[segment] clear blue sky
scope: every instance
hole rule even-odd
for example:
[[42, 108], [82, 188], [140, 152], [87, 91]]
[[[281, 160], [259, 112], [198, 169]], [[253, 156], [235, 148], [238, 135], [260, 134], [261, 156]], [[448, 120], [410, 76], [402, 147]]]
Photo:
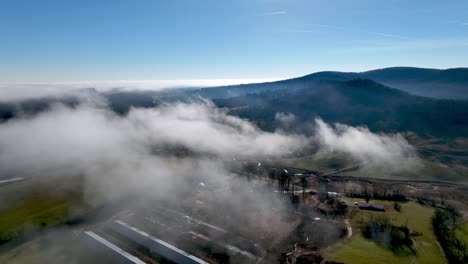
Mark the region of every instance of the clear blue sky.
[[323, 70], [359, 71], [397, 65], [444, 68], [468, 66], [468, 1], [394, 0], [172, 0], [91, 0], [53, 0], [0, 0], [0, 83], [19, 82], [42, 82], [112, 80], [255, 78], [297, 76]]

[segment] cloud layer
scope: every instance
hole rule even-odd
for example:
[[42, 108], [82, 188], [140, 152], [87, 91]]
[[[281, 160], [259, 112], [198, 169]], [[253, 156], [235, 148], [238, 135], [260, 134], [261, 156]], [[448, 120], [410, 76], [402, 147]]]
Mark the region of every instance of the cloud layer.
[[420, 164], [420, 161], [413, 147], [399, 134], [388, 135], [384, 134], [378, 134], [372, 133], [367, 127], [353, 127], [341, 124], [336, 124], [332, 126], [320, 119], [316, 119], [316, 132], [315, 137], [320, 146], [322, 151], [329, 152], [342, 152], [352, 156], [362, 165], [369, 168], [381, 168], [385, 169], [384, 173], [397, 172], [416, 169]]
[[[352, 127], [340, 124], [331, 126], [319, 119], [315, 121], [315, 134], [310, 137], [278, 131], [273, 133], [262, 131], [252, 123], [232, 115], [208, 102], [163, 104], [156, 108], [146, 109], [136, 107], [123, 116], [111, 111], [99, 97], [91, 94], [86, 97], [79, 97], [83, 102], [74, 107], [56, 104], [51, 109], [33, 116], [21, 116], [0, 124], [0, 178], [49, 175], [86, 175], [89, 188], [99, 188], [106, 191], [100, 192], [111, 196], [131, 190], [144, 190], [151, 187], [152, 193], [160, 181], [166, 182], [160, 194], [187, 188], [183, 182], [190, 181], [202, 175], [216, 181], [226, 179], [232, 174], [224, 162], [239, 158], [253, 160], [258, 160], [293, 152], [307, 146], [312, 142], [319, 142], [320, 153], [331, 153], [340, 152], [348, 154], [359, 163], [371, 168], [383, 168], [389, 172], [411, 170], [418, 166], [419, 160], [414, 150], [401, 135], [381, 135], [373, 133], [364, 127]], [[276, 113], [275, 119], [283, 128], [293, 126], [296, 119], [292, 113]]]
[[169, 88], [186, 87], [208, 87], [230, 85], [253, 83], [269, 82], [279, 80], [282, 78], [245, 78], [243, 79], [209, 79], [187, 80], [139, 80], [133, 81], [129, 80], [113, 81], [100, 81], [78, 82], [59, 83], [7, 84], [0, 84], [0, 102], [6, 102], [19, 100], [32, 99], [43, 97], [60, 97], [69, 95], [78, 96], [82, 89], [93, 88], [101, 92], [116, 89], [127, 91], [140, 90], [145, 90], [156, 91]]
[[[181, 103], [166, 105], [152, 109], [132, 109], [126, 116], [120, 116], [104, 107], [84, 103], [74, 108], [70, 108], [59, 104], [47, 111], [32, 117], [21, 117], [0, 124], [0, 177], [21, 176], [35, 176], [57, 174], [85, 174], [88, 179], [99, 183], [112, 182], [121, 182], [112, 186], [130, 186], [141, 187], [150, 186], [161, 180], [166, 182], [168, 186], [180, 187], [177, 183], [195, 175], [210, 175], [221, 178], [229, 174], [223, 166], [222, 160], [231, 160], [235, 157], [252, 158], [260, 158], [269, 155], [278, 155], [298, 149], [307, 144], [307, 138], [300, 136], [265, 132], [248, 122], [216, 108], [209, 103]], [[202, 155], [195, 159], [190, 156], [185, 158], [177, 158], [172, 154], [183, 151]]]

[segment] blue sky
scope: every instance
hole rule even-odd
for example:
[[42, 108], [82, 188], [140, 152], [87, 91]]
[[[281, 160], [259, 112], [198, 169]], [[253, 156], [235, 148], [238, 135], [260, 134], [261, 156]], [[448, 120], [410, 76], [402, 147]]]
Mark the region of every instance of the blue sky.
[[277, 78], [297, 76], [323, 70], [360, 71], [390, 66], [413, 66], [443, 68], [468, 66], [468, 1], [391, 0], [166, 0], [90, 1], [2, 0], [0, 4], [0, 83], [66, 82], [104, 80], [154, 80], [265, 78]]

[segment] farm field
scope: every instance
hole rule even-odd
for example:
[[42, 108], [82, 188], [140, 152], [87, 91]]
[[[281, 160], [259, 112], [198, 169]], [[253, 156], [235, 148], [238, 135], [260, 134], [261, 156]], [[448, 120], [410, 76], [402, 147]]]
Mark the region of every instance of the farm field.
[[[414, 202], [401, 203], [401, 212], [398, 212], [393, 209], [393, 203], [386, 201], [371, 201], [371, 203], [382, 204], [385, 206], [386, 212], [357, 211], [351, 218], [353, 229], [353, 237], [349, 240], [341, 243], [332, 248], [327, 250], [327, 254], [331, 260], [348, 263], [362, 263], [363, 258], [369, 263], [444, 263], [444, 258], [433, 231], [431, 220], [434, 210], [433, 208], [420, 205]], [[407, 223], [409, 229], [423, 234], [412, 238], [416, 254], [412, 255], [404, 255], [406, 256], [397, 255], [385, 247], [363, 237], [359, 228], [359, 222], [373, 216], [384, 214], [390, 218], [392, 222], [398, 225], [404, 225]], [[351, 201], [361, 201], [358, 198]]]

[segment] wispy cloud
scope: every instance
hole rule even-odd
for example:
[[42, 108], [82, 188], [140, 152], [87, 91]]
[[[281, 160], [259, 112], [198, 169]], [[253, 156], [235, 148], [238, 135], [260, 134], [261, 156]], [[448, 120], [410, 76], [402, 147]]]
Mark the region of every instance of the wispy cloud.
[[269, 16], [280, 15], [287, 14], [287, 12], [285, 11], [276, 11], [278, 12], [273, 12], [261, 14], [260, 16]]
[[449, 39], [416, 39], [406, 40], [384, 41], [383, 40], [370, 42], [366, 44], [362, 44], [358, 47], [347, 48], [347, 51], [352, 52], [389, 52], [405, 50], [432, 50], [436, 49], [461, 48], [468, 48], [468, 38], [451, 38]]
[[461, 20], [448, 20], [450, 21], [446, 21], [446, 23], [459, 25], [460, 26], [468, 26], [468, 22]]
[[[355, 29], [336, 26], [325, 24], [310, 24], [311, 27], [313, 27], [328, 28], [333, 30], [340, 31], [354, 32], [368, 34], [384, 37], [395, 38], [407, 39], [410, 37], [407, 37], [395, 34], [389, 33], [377, 32], [367, 31], [357, 30]], [[296, 30], [290, 30], [290, 32], [303, 33], [311, 33], [316, 32], [316, 31], [309, 29], [300, 29]]]
[[384, 33], [378, 33], [376, 32], [374, 33], [373, 34], [386, 37], [393, 37], [396, 35]]
[[367, 33], [376, 35], [385, 37], [398, 38], [404, 39], [408, 39], [410, 37], [407, 37], [399, 35], [388, 33], [371, 32], [365, 32]]

